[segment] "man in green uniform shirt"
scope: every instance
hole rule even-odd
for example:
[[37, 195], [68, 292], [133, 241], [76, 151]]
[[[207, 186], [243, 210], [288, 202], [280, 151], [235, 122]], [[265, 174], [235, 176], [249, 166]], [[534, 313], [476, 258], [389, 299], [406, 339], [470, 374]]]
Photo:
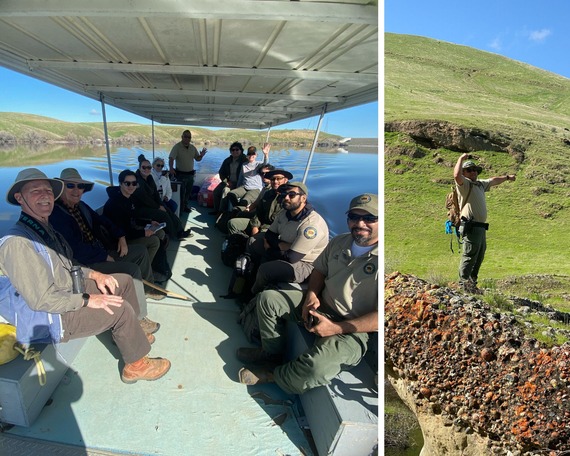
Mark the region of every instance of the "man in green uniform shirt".
[[[363, 194], [352, 199], [347, 214], [347, 222], [350, 233], [342, 234], [334, 238], [314, 262], [314, 268], [309, 278], [308, 289], [304, 296], [302, 291], [266, 290], [260, 293], [257, 302], [257, 311], [263, 348], [239, 348], [236, 357], [246, 364], [259, 366], [240, 369], [239, 375], [240, 382], [247, 385], [275, 382], [287, 393], [301, 394], [310, 389], [327, 384], [346, 366], [354, 366], [359, 363], [366, 351], [370, 333], [378, 331], [378, 241], [379, 231], [377, 194]], [[306, 330], [316, 335], [315, 343], [308, 351], [292, 361], [282, 364], [282, 357], [286, 344], [286, 330], [284, 322], [288, 317], [304, 325]]]

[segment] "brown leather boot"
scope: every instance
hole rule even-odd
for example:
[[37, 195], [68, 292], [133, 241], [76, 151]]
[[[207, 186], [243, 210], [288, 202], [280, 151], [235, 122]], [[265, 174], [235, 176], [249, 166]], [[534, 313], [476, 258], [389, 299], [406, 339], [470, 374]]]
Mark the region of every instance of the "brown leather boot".
[[244, 368], [240, 369], [239, 374], [239, 379], [240, 383], [247, 385], [253, 385], [269, 383], [273, 383], [274, 381], [273, 372], [269, 369], [265, 367], [259, 367], [250, 369]]
[[144, 317], [143, 319], [139, 321], [141, 327], [146, 334], [152, 334], [156, 333], [159, 329], [160, 328], [160, 324], [151, 320], [147, 317]]
[[169, 360], [161, 358], [150, 358], [146, 356], [133, 363], [126, 364], [121, 375], [121, 379], [124, 383], [131, 384], [141, 380], [154, 381], [164, 376], [169, 371], [171, 364]]

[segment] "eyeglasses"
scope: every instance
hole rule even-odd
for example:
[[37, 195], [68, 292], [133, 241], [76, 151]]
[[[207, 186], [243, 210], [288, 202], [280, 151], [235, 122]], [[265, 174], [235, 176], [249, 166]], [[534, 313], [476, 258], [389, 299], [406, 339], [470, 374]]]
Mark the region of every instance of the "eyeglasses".
[[71, 189], [77, 188], [80, 190], [85, 190], [88, 186], [88, 184], [82, 183], [74, 184], [76, 183], [65, 183], [66, 187], [66, 188]]
[[287, 192], [280, 192], [280, 194], [283, 198], [288, 197], [291, 199], [296, 198], [294, 197], [302, 195], [303, 194], [299, 193], [293, 191], [289, 191]]
[[271, 180], [269, 181], [281, 181], [285, 179], [285, 177], [273, 177], [269, 179]]
[[146, 170], [150, 170], [151, 168], [151, 166], [141, 166], [142, 169]]
[[376, 223], [378, 220], [378, 216], [374, 216], [369, 214], [365, 215], [358, 214], [352, 213], [348, 213], [347, 215], [347, 219], [352, 222], [358, 222], [362, 220], [363, 221], [370, 224], [372, 223]]
[[153, 165], [159, 168], [163, 168], [164, 166], [164, 164], [155, 163], [157, 164]]
[[124, 181], [123, 184], [128, 187], [132, 186], [134, 187], [138, 186], [138, 182], [136, 181]]

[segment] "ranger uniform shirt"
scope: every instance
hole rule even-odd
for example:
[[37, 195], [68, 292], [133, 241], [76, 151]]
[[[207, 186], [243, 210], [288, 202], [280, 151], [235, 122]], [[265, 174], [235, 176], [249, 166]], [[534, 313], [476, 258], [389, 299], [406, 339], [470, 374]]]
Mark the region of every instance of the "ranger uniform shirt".
[[351, 250], [353, 239], [350, 233], [339, 235], [332, 239], [313, 264], [314, 268], [325, 275], [325, 285], [321, 295], [324, 304], [341, 316], [346, 319], [351, 319], [365, 315], [378, 310], [378, 244], [367, 253], [358, 257], [352, 257]]
[[327, 225], [325, 221], [316, 211], [312, 210], [304, 217], [299, 220], [289, 220], [286, 210], [282, 210], [277, 216], [269, 228], [269, 230], [278, 234], [281, 241], [291, 244], [290, 250], [305, 255], [302, 260], [303, 262], [312, 263], [325, 248], [328, 242], [329, 233]]
[[169, 155], [169, 159], [174, 159], [176, 163], [175, 169], [184, 172], [189, 172], [194, 170], [194, 160], [199, 157], [199, 153], [194, 145], [190, 144], [187, 149], [182, 143], [183, 142], [179, 142], [173, 146]]

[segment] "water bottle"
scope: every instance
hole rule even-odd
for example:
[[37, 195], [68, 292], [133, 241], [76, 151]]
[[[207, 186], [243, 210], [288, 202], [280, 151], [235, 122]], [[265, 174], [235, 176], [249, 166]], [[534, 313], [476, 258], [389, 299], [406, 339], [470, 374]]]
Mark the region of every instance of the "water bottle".
[[79, 294], [85, 292], [85, 285], [84, 280], [83, 273], [80, 266], [72, 266], [71, 271], [72, 285], [72, 289], [74, 294]]

